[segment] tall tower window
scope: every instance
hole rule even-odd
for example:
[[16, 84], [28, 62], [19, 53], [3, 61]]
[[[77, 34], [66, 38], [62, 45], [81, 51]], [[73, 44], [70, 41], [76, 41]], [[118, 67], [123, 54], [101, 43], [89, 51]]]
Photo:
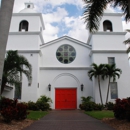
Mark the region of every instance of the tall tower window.
[[30, 8], [30, 5], [27, 5], [27, 8]]
[[19, 31], [28, 31], [28, 27], [29, 25], [28, 21], [24, 20], [22, 22], [21, 20], [19, 27]]
[[113, 31], [112, 27], [112, 23], [108, 20], [105, 20], [103, 23], [103, 27], [104, 31], [111, 31], [112, 32]]
[[115, 57], [108, 57], [108, 64], [111, 65], [115, 64]]
[[111, 99], [115, 99], [118, 98], [118, 93], [117, 82], [110, 82], [111, 94]]

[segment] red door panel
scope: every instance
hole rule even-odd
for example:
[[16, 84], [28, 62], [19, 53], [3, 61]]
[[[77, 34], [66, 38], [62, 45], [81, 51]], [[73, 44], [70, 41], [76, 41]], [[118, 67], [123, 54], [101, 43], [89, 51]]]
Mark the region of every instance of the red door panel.
[[76, 109], [77, 107], [77, 89], [56, 89], [55, 92], [55, 108], [58, 109]]

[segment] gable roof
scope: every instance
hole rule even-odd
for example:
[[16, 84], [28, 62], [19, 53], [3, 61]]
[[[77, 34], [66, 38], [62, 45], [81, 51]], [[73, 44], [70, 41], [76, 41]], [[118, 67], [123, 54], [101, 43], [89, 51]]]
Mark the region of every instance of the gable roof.
[[59, 38], [51, 41], [44, 44], [42, 44], [40, 48], [43, 48], [51, 45], [56, 43], [60, 41], [67, 40], [71, 41], [75, 43], [88, 48], [91, 49], [91, 46], [86, 43], [83, 42], [75, 39], [68, 36], [63, 36]]

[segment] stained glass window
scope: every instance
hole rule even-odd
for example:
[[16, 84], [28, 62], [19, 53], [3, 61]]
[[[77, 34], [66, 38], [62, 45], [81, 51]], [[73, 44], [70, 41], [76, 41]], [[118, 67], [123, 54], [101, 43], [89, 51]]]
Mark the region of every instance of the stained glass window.
[[72, 62], [72, 60], [73, 62], [76, 56], [76, 51], [75, 50], [72, 46], [65, 44], [67, 45], [63, 45], [59, 47], [56, 53], [56, 56], [58, 60], [62, 63], [67, 64]]

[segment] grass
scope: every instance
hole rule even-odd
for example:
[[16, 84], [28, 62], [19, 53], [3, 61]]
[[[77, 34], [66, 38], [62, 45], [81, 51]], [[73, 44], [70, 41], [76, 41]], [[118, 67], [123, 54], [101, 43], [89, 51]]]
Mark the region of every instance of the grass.
[[101, 119], [100, 120], [104, 118], [114, 118], [114, 114], [113, 111], [89, 111], [85, 112], [86, 114], [97, 119]]
[[49, 113], [45, 111], [29, 111], [29, 113], [27, 117], [29, 119], [34, 120], [38, 120], [47, 114]]

